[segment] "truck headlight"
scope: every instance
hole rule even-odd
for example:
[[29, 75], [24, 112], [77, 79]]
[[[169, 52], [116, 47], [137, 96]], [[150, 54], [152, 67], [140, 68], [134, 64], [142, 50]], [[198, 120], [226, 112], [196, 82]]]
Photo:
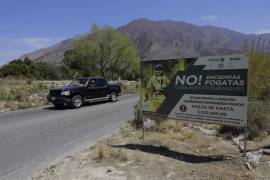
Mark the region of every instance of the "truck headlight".
[[65, 96], [69, 96], [70, 95], [70, 91], [68, 89], [67, 91], [63, 91], [62, 90], [61, 95]]

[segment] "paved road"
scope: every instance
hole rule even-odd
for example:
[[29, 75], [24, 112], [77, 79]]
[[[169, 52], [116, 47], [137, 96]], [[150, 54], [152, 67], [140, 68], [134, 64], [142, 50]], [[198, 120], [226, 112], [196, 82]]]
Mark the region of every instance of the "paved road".
[[52, 107], [43, 108], [43, 109], [28, 110], [16, 112], [0, 114], [0, 179], [26, 179], [35, 172], [47, 166], [57, 160], [71, 153], [79, 150], [114, 132], [123, 122], [132, 118], [133, 116], [133, 105], [135, 105], [139, 97], [135, 96], [126, 96], [120, 97], [118, 102], [112, 103], [111, 102], [94, 104], [77, 109], [71, 109], [57, 110]]

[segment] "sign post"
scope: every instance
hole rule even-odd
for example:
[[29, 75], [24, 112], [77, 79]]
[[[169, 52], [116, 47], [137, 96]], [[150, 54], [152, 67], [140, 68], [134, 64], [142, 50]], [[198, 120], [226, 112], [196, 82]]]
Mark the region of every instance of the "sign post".
[[[143, 104], [143, 96], [142, 89], [143, 85], [142, 83], [142, 79], [143, 75], [141, 70], [140, 72], [140, 78], [141, 76], [140, 85], [140, 97], [139, 104], [140, 102], [139, 113], [139, 118], [138, 118], [141, 123], [142, 121], [142, 132], [143, 144], [145, 141], [145, 130], [144, 121], [142, 108]], [[140, 63], [140, 69], [142, 69], [142, 63]]]

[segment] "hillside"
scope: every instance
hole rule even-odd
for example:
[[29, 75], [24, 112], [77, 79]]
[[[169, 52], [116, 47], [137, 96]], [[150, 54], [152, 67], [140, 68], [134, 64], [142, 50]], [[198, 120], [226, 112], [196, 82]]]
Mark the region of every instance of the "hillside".
[[185, 57], [192, 57], [202, 55], [208, 55], [221, 54], [235, 52], [240, 52], [242, 49], [242, 45], [244, 41], [246, 36], [243, 34], [229, 30], [210, 26], [197, 26], [190, 24], [181, 22], [167, 21], [158, 21], [158, 22], [142, 19], [133, 21], [127, 25], [118, 29], [121, 33], [127, 36], [135, 45], [138, 48], [140, 55], [143, 59], [147, 58], [154, 59], [170, 58]]
[[[257, 35], [247, 35], [227, 29], [213, 26], [198, 26], [182, 22], [170, 21], [155, 21], [144, 19], [139, 19], [130, 22], [130, 23], [124, 26], [117, 28], [117, 31], [126, 36], [130, 39], [138, 50], [140, 56], [143, 60], [148, 59], [176, 58], [183, 57], [194, 57], [199, 56], [223, 54], [244, 52], [248, 49], [259, 49], [265, 51], [270, 49], [270, 34], [265, 34], [260, 37]], [[22, 56], [22, 58], [27, 57], [35, 61], [47, 62], [54, 64], [60, 64], [63, 59], [64, 51], [72, 47], [72, 39], [68, 39], [53, 46], [36, 51]]]
[[26, 57], [36, 62], [45, 62], [53, 64], [61, 64], [62, 61], [64, 56], [64, 52], [72, 47], [72, 39], [69, 39], [62, 41], [50, 47], [41, 49], [27, 54], [22, 55], [20, 58], [23, 59]]

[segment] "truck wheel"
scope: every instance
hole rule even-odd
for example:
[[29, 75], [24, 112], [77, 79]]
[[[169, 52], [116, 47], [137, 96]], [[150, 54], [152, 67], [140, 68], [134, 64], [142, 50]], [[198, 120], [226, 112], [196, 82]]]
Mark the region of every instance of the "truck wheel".
[[75, 108], [80, 108], [83, 104], [83, 98], [81, 96], [77, 95], [73, 97], [72, 100], [72, 107]]
[[112, 92], [110, 96], [110, 101], [114, 102], [117, 101], [117, 97], [118, 97], [116, 93], [114, 92]]

